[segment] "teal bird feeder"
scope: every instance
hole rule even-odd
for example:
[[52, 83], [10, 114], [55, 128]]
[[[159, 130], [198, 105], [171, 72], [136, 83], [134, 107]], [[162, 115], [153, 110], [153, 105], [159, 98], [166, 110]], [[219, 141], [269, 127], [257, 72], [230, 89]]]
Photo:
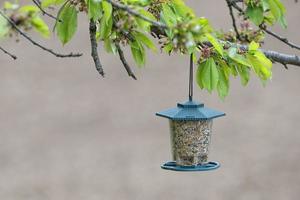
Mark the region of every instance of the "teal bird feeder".
[[193, 61], [191, 55], [190, 64], [189, 93], [189, 98], [187, 102], [177, 104], [177, 107], [164, 110], [155, 114], [158, 116], [169, 119], [172, 158], [172, 161], [164, 163], [161, 167], [163, 169], [177, 171], [206, 171], [219, 168], [220, 164], [217, 162], [208, 161], [209, 148], [211, 139], [213, 119], [220, 117], [225, 116], [225, 113], [205, 107], [204, 104], [193, 100]]

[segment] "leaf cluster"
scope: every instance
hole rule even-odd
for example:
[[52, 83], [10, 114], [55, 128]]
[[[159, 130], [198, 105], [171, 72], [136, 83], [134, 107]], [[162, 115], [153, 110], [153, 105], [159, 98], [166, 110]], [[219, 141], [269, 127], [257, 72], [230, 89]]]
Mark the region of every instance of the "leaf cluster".
[[[240, 77], [242, 85], [247, 85], [252, 71], [264, 84], [272, 77], [272, 62], [259, 50], [262, 37], [259, 32], [252, 38], [248, 42], [248, 49], [243, 48], [238, 44], [233, 44], [225, 35], [214, 29], [206, 18], [202, 17], [197, 17], [192, 9], [186, 5], [183, 0], [121, 0], [115, 1], [127, 7], [125, 9], [121, 9], [104, 0], [43, 0], [41, 6], [44, 10], [50, 7], [58, 7], [57, 18], [55, 25], [55, 31], [62, 44], [66, 44], [71, 41], [78, 28], [78, 22], [79, 12], [84, 13], [88, 20], [92, 20], [96, 23], [97, 29], [97, 41], [103, 43], [107, 52], [117, 54], [118, 50], [119, 44], [130, 47], [133, 58], [138, 66], [143, 66], [146, 62], [146, 48], [156, 52], [158, 48], [169, 54], [176, 52], [182, 54], [193, 55], [193, 60], [197, 65], [197, 83], [201, 89], [205, 89], [209, 92], [216, 90], [222, 100], [228, 95], [230, 86], [230, 77]], [[280, 0], [245, 0], [245, 16], [258, 26], [265, 25], [272, 25], [277, 22], [282, 26], [286, 28], [286, 22], [284, 16], [286, 11]], [[24, 27], [32, 27], [46, 37], [49, 37], [49, 28], [40, 16], [42, 11], [37, 7], [33, 5], [20, 7], [16, 4], [6, 2], [3, 7], [10, 12], [10, 16], [21, 16], [25, 18], [24, 23]], [[11, 29], [5, 20], [0, 17], [0, 38], [6, 36]], [[150, 22], [156, 22], [164, 25], [162, 28]], [[152, 40], [153, 38], [158, 40], [158, 45], [155, 45]], [[134, 10], [135, 14], [128, 12], [127, 8]]]

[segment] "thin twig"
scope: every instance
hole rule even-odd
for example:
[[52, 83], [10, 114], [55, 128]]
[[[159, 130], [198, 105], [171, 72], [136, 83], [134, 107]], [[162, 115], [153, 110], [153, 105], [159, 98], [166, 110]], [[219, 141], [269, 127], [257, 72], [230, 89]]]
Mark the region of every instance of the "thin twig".
[[241, 39], [236, 23], [236, 20], [233, 12], [232, 3], [230, 0], [226, 0], [228, 8], [229, 8], [230, 15], [232, 19], [232, 24], [238, 40], [242, 40]]
[[291, 42], [286, 38], [272, 31], [267, 29], [266, 27], [261, 25], [262, 26], [259, 26], [261, 30], [265, 31], [265, 32], [281, 41], [286, 44], [292, 48], [294, 48], [300, 50], [300, 46], [295, 44]]
[[98, 51], [97, 46], [98, 48], [96, 37], [96, 33], [97, 29], [96, 22], [92, 19], [90, 20], [89, 29], [90, 36], [91, 48], [91, 55], [94, 61], [95, 65], [96, 68], [100, 75], [101, 74], [104, 78], [104, 73], [102, 65], [100, 61], [99, 54], [98, 56]]
[[15, 60], [17, 59], [17, 57], [6, 50], [0, 46], [0, 50], [4, 52], [2, 53], [4, 53], [8, 55]]
[[45, 15], [53, 19], [58, 21], [59, 22], [63, 22], [61, 20], [49, 13], [42, 8], [41, 3], [37, 0], [32, 0], [33, 3], [39, 8], [43, 15]]
[[229, 0], [233, 8], [234, 7], [237, 11], [241, 12], [239, 13], [244, 15], [245, 14], [242, 8], [241, 8], [237, 5], [235, 1], [231, 0]]
[[115, 20], [113, 22], [113, 28], [117, 29], [127, 38], [131, 41], [135, 40], [134, 39], [134, 37], [130, 34], [131, 33], [118, 26]]
[[57, 57], [63, 58], [70, 57], [79, 57], [83, 55], [80, 53], [72, 53], [72, 52], [68, 54], [62, 54], [54, 52], [53, 50], [43, 46], [37, 42], [35, 41], [24, 32], [20, 29], [18, 27], [13, 21], [9, 18], [0, 10], [0, 15], [5, 18], [16, 31], [25, 38], [29, 41], [34, 45], [42, 49], [43, 50], [48, 52], [53, 55]]
[[115, 44], [119, 55], [121, 61], [129, 76], [133, 78], [134, 80], [138, 80], [137, 79], [135, 75], [131, 69], [131, 68], [128, 64], [125, 57], [123, 52], [119, 44], [119, 43], [116, 42]]
[[[298, 50], [300, 50], [300, 46], [293, 43], [288, 40], [287, 38], [283, 37], [276, 33], [272, 31], [267, 29], [264, 25], [260, 25], [259, 28], [263, 31], [279, 40], [280, 41], [284, 43], [292, 48], [294, 48]], [[227, 1], [231, 1], [231, 3], [232, 7], [233, 7], [242, 14], [244, 15], [245, 14], [242, 8], [241, 8], [237, 5], [235, 1], [229, 0], [225, 0]]]

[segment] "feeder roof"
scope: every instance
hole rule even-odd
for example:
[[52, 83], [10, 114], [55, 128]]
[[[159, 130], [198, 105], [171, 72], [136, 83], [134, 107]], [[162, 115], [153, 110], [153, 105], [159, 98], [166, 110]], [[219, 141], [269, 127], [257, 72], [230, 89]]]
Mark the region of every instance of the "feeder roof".
[[184, 103], [178, 103], [176, 108], [173, 108], [169, 109], [156, 113], [157, 116], [159, 116], [167, 118], [173, 120], [196, 120], [208, 120], [219, 117], [225, 116], [225, 113], [218, 111], [206, 107], [205, 108], [203, 103], [201, 103], [193, 101], [188, 101]]

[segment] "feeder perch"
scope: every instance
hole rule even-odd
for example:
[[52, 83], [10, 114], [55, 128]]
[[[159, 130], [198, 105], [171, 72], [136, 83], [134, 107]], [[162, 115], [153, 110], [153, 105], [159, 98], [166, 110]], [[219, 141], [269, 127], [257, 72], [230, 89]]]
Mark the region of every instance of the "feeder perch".
[[218, 162], [209, 162], [208, 159], [209, 148], [211, 140], [212, 126], [214, 118], [223, 117], [225, 113], [205, 107], [203, 103], [195, 102], [192, 98], [193, 94], [192, 89], [193, 89], [192, 82], [193, 72], [192, 60], [191, 58], [190, 79], [189, 100], [184, 103], [178, 103], [177, 107], [169, 109], [156, 113], [157, 116], [163, 117], [169, 119], [171, 145], [171, 149], [173, 161], [162, 164], [161, 168], [169, 170], [180, 171], [204, 171], [216, 169], [220, 166]]

